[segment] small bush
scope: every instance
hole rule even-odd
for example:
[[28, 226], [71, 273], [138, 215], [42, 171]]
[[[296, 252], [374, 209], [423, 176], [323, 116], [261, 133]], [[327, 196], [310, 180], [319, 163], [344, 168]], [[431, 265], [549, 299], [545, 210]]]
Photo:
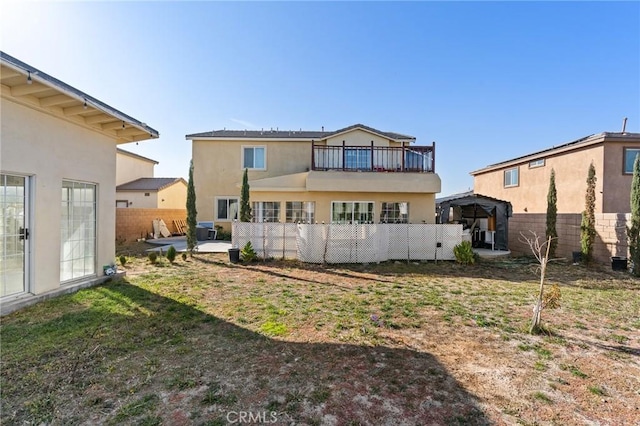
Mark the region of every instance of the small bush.
[[183, 261], [186, 261], [187, 259], [187, 253], [183, 252], [181, 256]]
[[167, 251], [166, 256], [170, 263], [173, 263], [175, 259], [176, 255], [176, 249], [171, 245]]
[[127, 262], [127, 260], [126, 256], [122, 255], [119, 256], [119, 261], [122, 267], [124, 267]]
[[151, 264], [156, 264], [158, 257], [157, 253], [155, 252], [151, 252], [148, 254], [148, 258]]
[[476, 256], [473, 251], [471, 243], [468, 241], [464, 241], [454, 247], [453, 251], [457, 262], [463, 264], [474, 264], [476, 260]]
[[242, 249], [241, 252], [242, 257], [243, 261], [250, 262], [256, 259], [257, 258], [257, 254], [253, 248], [251, 243], [249, 240]]

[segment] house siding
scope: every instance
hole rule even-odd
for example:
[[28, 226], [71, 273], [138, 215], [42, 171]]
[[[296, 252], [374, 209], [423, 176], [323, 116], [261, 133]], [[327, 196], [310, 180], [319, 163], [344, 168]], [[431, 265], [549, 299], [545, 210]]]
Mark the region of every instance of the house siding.
[[1, 101], [2, 118], [1, 123], [2, 142], [0, 146], [1, 169], [3, 173], [14, 173], [32, 176], [32, 226], [30, 231], [31, 259], [31, 288], [27, 291], [37, 294], [60, 288], [61, 192], [63, 180], [79, 181], [96, 184], [97, 199], [96, 262], [95, 268], [98, 276], [103, 275], [102, 265], [113, 262], [115, 247], [115, 197], [116, 143], [113, 139], [17, 103], [3, 97]]

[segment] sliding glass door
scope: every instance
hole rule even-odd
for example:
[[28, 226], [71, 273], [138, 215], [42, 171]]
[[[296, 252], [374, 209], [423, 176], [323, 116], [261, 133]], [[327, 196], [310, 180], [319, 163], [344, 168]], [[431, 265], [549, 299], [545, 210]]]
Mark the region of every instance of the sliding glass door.
[[15, 295], [27, 291], [28, 255], [29, 230], [28, 209], [28, 177], [0, 174], [0, 297]]

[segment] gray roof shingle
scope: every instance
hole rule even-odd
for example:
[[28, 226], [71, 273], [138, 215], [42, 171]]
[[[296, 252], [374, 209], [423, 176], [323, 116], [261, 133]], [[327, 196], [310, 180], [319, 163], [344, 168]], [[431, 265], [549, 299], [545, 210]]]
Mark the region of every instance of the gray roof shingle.
[[116, 191], [158, 191], [162, 189], [180, 181], [185, 182], [183, 178], [140, 178], [133, 181], [122, 184], [116, 187]]
[[360, 124], [357, 124], [334, 131], [315, 131], [299, 130], [300, 131], [283, 130], [215, 130], [207, 132], [197, 133], [186, 135], [186, 139], [203, 138], [234, 138], [232, 139], [253, 138], [286, 139], [323, 139], [358, 128], [359, 128], [396, 140], [409, 140], [414, 141], [415, 137], [398, 133], [381, 131], [371, 127]]

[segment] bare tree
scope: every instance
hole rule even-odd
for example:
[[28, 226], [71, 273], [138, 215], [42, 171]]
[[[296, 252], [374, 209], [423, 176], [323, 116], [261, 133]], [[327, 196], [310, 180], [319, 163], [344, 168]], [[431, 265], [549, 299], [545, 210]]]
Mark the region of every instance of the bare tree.
[[540, 283], [538, 295], [533, 310], [533, 315], [529, 332], [532, 334], [538, 334], [543, 330], [541, 326], [541, 313], [547, 307], [552, 308], [559, 307], [560, 295], [560, 289], [555, 283], [547, 294], [545, 294], [545, 279], [547, 267], [549, 260], [549, 255], [552, 237], [543, 242], [540, 241], [540, 237], [534, 232], [530, 230], [531, 236], [526, 236], [521, 232], [520, 242], [527, 244], [540, 265]]

